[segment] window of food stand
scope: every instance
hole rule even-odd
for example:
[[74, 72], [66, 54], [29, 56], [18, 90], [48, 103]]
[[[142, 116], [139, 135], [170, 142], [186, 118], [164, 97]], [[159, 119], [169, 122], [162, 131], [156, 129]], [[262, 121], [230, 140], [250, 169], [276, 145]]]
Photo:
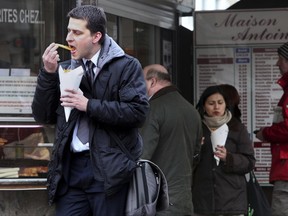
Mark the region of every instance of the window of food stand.
[[38, 71], [41, 66], [41, 56], [46, 45], [50, 42], [55, 40], [56, 31], [55, 18], [54, 0], [16, 0], [12, 1], [6, 0], [1, 1], [0, 16], [0, 49], [1, 49], [0, 56], [0, 189], [19, 188], [19, 189], [28, 187], [41, 188], [45, 188], [48, 161], [49, 163], [53, 137], [53, 127], [47, 126], [37, 125], [34, 121], [32, 116], [31, 105], [35, 89]]

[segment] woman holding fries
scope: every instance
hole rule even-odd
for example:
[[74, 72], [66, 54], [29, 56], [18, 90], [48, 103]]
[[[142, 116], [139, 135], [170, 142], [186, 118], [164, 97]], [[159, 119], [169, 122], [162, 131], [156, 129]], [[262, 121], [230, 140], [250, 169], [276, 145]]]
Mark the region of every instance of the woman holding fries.
[[[125, 146], [135, 158], [135, 160], [139, 158], [142, 150], [142, 141], [137, 130], [144, 121], [149, 107], [146, 95], [146, 89], [141, 66], [138, 60], [125, 54], [123, 50], [106, 33], [106, 16], [102, 9], [95, 6], [86, 5], [72, 9], [68, 14], [69, 20], [67, 38], [68, 46], [52, 43], [47, 47], [42, 57], [43, 61], [43, 67], [40, 71], [32, 107], [34, 117], [36, 121], [45, 124], [56, 124], [56, 136], [52, 158], [49, 165], [48, 184], [49, 204], [56, 203], [56, 216], [84, 215], [115, 216], [124, 215], [127, 190], [130, 177], [136, 165], [134, 161], [130, 161], [120, 149], [111, 136], [112, 133], [125, 142]], [[61, 93], [59, 81], [59, 70], [74, 72], [79, 66], [83, 68], [84, 74], [81, 81], [79, 89], [64, 89]], [[72, 59], [58, 64], [59, 56], [57, 51], [58, 47], [68, 49]], [[67, 119], [63, 108], [71, 108], [71, 112]]]
[[228, 108], [229, 99], [223, 91], [223, 87], [219, 86], [210, 86], [204, 90], [196, 107], [201, 115], [204, 139], [199, 156], [198, 163], [194, 171], [192, 192], [193, 196], [193, 201], [195, 216], [243, 216], [247, 214], [248, 205], [247, 200], [246, 181], [245, 174], [250, 172], [254, 167], [255, 163], [254, 150], [246, 127], [234, 116]]

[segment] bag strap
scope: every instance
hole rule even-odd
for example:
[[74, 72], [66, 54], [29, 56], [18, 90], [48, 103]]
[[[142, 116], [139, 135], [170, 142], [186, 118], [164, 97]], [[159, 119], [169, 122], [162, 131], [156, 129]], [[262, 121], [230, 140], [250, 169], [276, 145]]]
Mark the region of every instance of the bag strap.
[[256, 179], [256, 177], [254, 171], [252, 171], [254, 170], [250, 171], [250, 177], [253, 181], [254, 183]]
[[249, 172], [249, 177], [250, 177], [249, 181], [251, 181], [255, 184], [260, 185], [256, 177], [254, 170], [253, 170]]
[[120, 148], [129, 158], [130, 159], [134, 161], [135, 161], [135, 160], [131, 154], [126, 147], [119, 138], [114, 132], [110, 130], [106, 130], [109, 134], [114, 140], [116, 143]]

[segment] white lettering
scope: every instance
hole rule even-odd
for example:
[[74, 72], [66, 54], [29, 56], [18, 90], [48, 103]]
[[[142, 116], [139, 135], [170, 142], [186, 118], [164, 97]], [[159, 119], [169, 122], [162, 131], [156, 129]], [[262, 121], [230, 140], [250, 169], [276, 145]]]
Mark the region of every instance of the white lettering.
[[4, 9], [0, 9], [0, 22], [7, 23], [16, 23], [17, 21], [17, 10], [15, 9], [10, 9], [2, 8]]
[[32, 24], [39, 23], [38, 17], [39, 15], [39, 10], [22, 10], [24, 9], [20, 10], [19, 18], [21, 23], [30, 23]]
[[17, 23], [17, 22], [21, 23], [34, 24], [43, 24], [46, 22], [39, 20], [40, 16], [40, 11], [38, 10], [19, 9], [21, 10], [14, 9], [4, 8], [1, 9], [0, 7], [0, 23]]

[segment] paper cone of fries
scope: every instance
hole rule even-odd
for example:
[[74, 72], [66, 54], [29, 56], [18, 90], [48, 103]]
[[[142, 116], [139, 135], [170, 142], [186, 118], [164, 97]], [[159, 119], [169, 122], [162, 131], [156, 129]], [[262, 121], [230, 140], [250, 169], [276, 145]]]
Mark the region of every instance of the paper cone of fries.
[[[79, 88], [82, 77], [84, 73], [83, 67], [81, 66], [78, 67], [72, 70], [63, 70], [63, 69], [60, 65], [59, 67], [59, 71], [60, 87], [61, 95], [64, 95], [65, 93], [65, 89], [73, 89], [77, 91]], [[72, 108], [70, 107], [64, 107], [66, 122], [68, 121]]]
[[[214, 153], [217, 146], [217, 145], [222, 146], [224, 146], [228, 135], [229, 130], [227, 124], [223, 124], [222, 126], [218, 128], [214, 131], [212, 131], [211, 136], [211, 140], [213, 148], [213, 151]], [[219, 165], [220, 159], [216, 156], [214, 154], [214, 158], [216, 159], [217, 166]]]

